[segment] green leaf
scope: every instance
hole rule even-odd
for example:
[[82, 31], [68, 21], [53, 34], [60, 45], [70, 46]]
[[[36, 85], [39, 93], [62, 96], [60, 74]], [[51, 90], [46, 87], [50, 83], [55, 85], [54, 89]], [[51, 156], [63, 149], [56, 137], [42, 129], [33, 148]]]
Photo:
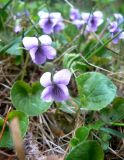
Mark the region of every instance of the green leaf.
[[42, 90], [41, 85], [38, 83], [36, 83], [32, 84], [32, 87], [28, 85], [28, 84], [23, 81], [16, 81], [11, 90], [11, 97], [13, 105], [17, 108], [15, 109], [22, 111], [31, 116], [39, 115], [40, 114], [46, 111], [47, 111], [51, 104], [51, 103], [44, 102], [41, 98], [41, 94]]
[[102, 149], [100, 145], [95, 141], [85, 141], [83, 142], [82, 142], [72, 149], [68, 155], [67, 156], [65, 160], [104, 160], [104, 154]]
[[78, 144], [79, 144], [79, 140], [75, 137], [71, 139], [70, 142], [71, 146], [74, 147]]
[[118, 121], [123, 119], [124, 117], [124, 98], [123, 98], [119, 97], [121, 98], [116, 98], [113, 103], [112, 107], [103, 109], [102, 111], [101, 109], [101, 113], [100, 116], [103, 121], [107, 123]]
[[[9, 127], [9, 125], [8, 125], [14, 117], [18, 117], [20, 126], [20, 130], [21, 130], [22, 137], [25, 135], [28, 128], [29, 121], [28, 117], [25, 113], [18, 111], [13, 111], [9, 113], [8, 118], [8, 122], [5, 128], [2, 138], [0, 142], [0, 147], [5, 147], [12, 148], [13, 146], [12, 138], [11, 135]], [[4, 121], [1, 117], [0, 120], [0, 129], [1, 131], [4, 123]]]
[[86, 140], [89, 134], [89, 128], [88, 128], [84, 126], [83, 126], [79, 128], [78, 128], [75, 133], [76, 138], [79, 139], [80, 142]]
[[10, 47], [6, 52], [11, 55], [16, 55], [14, 56], [18, 55], [21, 55], [22, 53], [22, 49], [20, 47], [20, 43], [16, 43], [11, 47]]
[[121, 138], [124, 138], [124, 134], [120, 132], [110, 128], [104, 128], [104, 127], [100, 129], [102, 131], [106, 133], [108, 133]]
[[76, 78], [79, 94], [80, 98], [82, 103], [81, 102], [81, 107], [86, 109], [89, 110], [100, 110], [105, 107], [112, 102], [116, 95], [116, 87], [109, 78], [102, 74], [97, 72], [88, 72], [81, 75]]

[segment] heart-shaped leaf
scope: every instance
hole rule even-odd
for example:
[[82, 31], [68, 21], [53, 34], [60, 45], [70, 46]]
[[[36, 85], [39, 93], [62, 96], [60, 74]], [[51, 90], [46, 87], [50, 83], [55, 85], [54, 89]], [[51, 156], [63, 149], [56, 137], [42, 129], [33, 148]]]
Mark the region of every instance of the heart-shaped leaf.
[[11, 96], [12, 102], [16, 109], [22, 111], [31, 116], [39, 115], [40, 114], [46, 111], [47, 111], [51, 104], [51, 103], [44, 102], [41, 98], [41, 94], [42, 90], [41, 85], [38, 83], [36, 83], [32, 84], [32, 87], [30, 86], [26, 83], [22, 81], [16, 81], [11, 90]]
[[65, 160], [104, 160], [104, 154], [102, 149], [100, 145], [95, 141], [85, 141], [80, 143], [75, 147], [73, 148], [67, 156]]
[[82, 103], [81, 102], [81, 107], [86, 109], [89, 110], [99, 110], [105, 107], [112, 102], [116, 95], [116, 87], [109, 78], [102, 74], [97, 72], [88, 72], [81, 75], [76, 78], [79, 94], [80, 98]]

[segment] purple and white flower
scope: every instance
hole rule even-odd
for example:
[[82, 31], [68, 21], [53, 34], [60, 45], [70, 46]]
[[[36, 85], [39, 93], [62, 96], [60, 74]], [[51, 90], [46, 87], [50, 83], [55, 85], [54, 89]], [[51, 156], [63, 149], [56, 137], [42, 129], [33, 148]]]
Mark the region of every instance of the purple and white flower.
[[55, 58], [56, 54], [56, 50], [51, 46], [52, 42], [52, 39], [47, 35], [43, 35], [38, 38], [34, 37], [24, 37], [22, 41], [25, 48], [25, 49], [29, 51], [31, 57], [33, 62], [36, 64], [43, 64], [45, 63], [47, 59], [51, 60]]
[[64, 25], [62, 15], [61, 17], [61, 13], [57, 12], [49, 13], [41, 11], [38, 13], [38, 14], [40, 18], [39, 24], [41, 28], [42, 28], [44, 33], [48, 34], [59, 32], [64, 29]]
[[101, 11], [96, 11], [92, 13], [93, 14], [86, 12], [84, 12], [81, 14], [82, 18], [84, 21], [86, 25], [86, 31], [90, 32], [94, 32], [97, 31], [98, 27], [103, 23], [103, 15]]
[[[119, 28], [119, 26], [118, 26], [119, 24], [117, 23], [117, 21], [114, 21], [112, 22], [108, 19], [108, 23], [110, 24], [108, 25], [108, 29], [111, 35], [111, 37], [113, 39], [112, 41], [114, 44], [117, 44], [119, 42], [120, 39], [124, 39], [124, 32], [121, 32], [121, 29]], [[120, 34], [119, 33], [120, 33]], [[117, 36], [116, 35], [117, 35]], [[116, 37], [115, 36], [116, 36]], [[115, 37], [115, 38], [114, 37]], [[114, 38], [114, 39], [113, 38]]]
[[75, 8], [71, 8], [70, 13], [70, 18], [72, 21], [77, 20], [79, 20], [81, 17], [79, 10]]
[[71, 72], [67, 69], [63, 69], [59, 71], [54, 74], [54, 76], [52, 76], [50, 72], [48, 72], [44, 73], [40, 79], [40, 81], [41, 85], [45, 87], [45, 88], [42, 93], [41, 96], [42, 99], [47, 102], [55, 101], [59, 102], [67, 100], [69, 97], [69, 92], [67, 86], [69, 83], [71, 76]]

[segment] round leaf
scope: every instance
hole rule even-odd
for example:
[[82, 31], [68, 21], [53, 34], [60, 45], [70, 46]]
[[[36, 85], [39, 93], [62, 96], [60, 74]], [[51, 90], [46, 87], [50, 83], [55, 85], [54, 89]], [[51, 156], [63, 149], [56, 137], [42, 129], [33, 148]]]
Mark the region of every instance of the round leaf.
[[39, 115], [40, 114], [48, 110], [49, 106], [50, 108], [51, 103], [44, 102], [41, 98], [41, 94], [42, 90], [41, 85], [38, 83], [34, 83], [31, 88], [27, 83], [26, 83], [22, 81], [16, 81], [11, 90], [11, 97], [13, 105], [17, 108], [15, 109], [22, 111], [31, 116]]
[[67, 156], [65, 160], [104, 160], [104, 154], [102, 149], [100, 145], [95, 141], [87, 141], [83, 142], [79, 144], [71, 150], [69, 154]]
[[116, 95], [116, 87], [109, 78], [102, 74], [97, 72], [88, 72], [86, 73], [81, 75], [76, 78], [79, 94], [82, 104], [81, 104], [82, 106], [81, 107], [86, 109], [89, 110], [99, 110], [105, 107], [112, 102]]

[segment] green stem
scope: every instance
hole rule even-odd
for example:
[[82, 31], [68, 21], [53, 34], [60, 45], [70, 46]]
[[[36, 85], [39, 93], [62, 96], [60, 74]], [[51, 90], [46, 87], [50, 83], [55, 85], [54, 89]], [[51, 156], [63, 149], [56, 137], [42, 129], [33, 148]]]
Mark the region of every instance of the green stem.
[[26, 72], [26, 67], [27, 67], [30, 55], [28, 53], [26, 56], [26, 60], [25, 61], [24, 66], [21, 73], [21, 80], [23, 80]]

